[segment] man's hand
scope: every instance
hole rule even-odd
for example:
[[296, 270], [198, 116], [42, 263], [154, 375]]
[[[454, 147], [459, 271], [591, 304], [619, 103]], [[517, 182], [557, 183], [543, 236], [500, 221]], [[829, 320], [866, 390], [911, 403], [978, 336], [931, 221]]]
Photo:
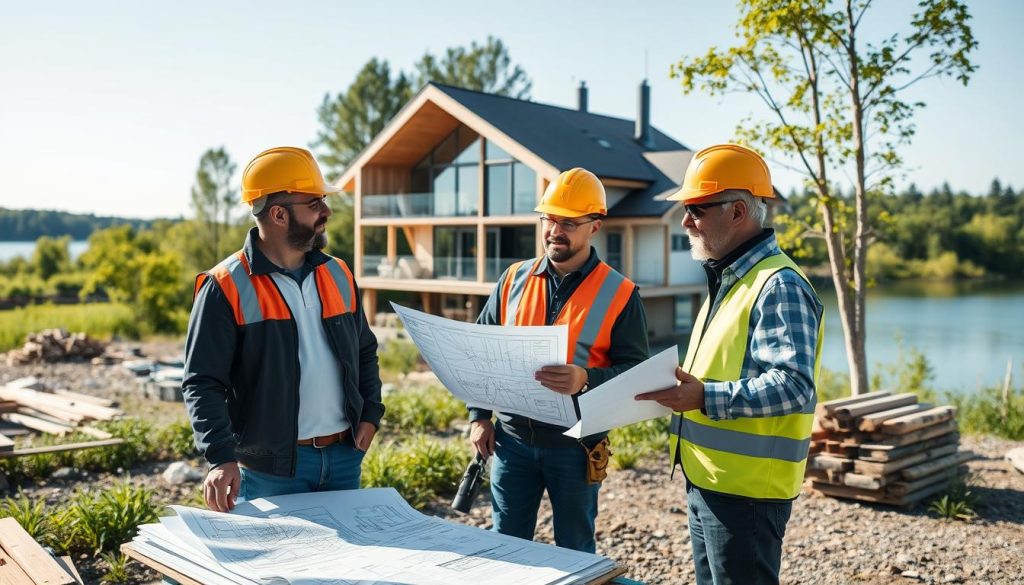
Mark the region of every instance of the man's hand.
[[704, 385], [702, 381], [677, 367], [676, 371], [677, 385], [662, 390], [644, 393], [637, 395], [635, 400], [655, 400], [660, 404], [668, 407], [677, 412], [682, 412], [704, 408]]
[[573, 364], [567, 365], [552, 365], [543, 367], [535, 373], [535, 378], [545, 387], [560, 394], [571, 395], [577, 394], [588, 381], [587, 371], [583, 368]]
[[206, 504], [212, 510], [220, 512], [229, 512], [234, 508], [241, 481], [240, 471], [237, 462], [226, 462], [210, 470], [205, 479], [203, 485]]
[[358, 425], [355, 436], [354, 441], [355, 448], [363, 452], [367, 452], [372, 442], [377, 430], [376, 426], [369, 422], [360, 422]]
[[492, 421], [488, 419], [482, 419], [470, 422], [470, 441], [474, 446], [477, 452], [484, 458], [488, 458], [494, 453], [495, 447], [495, 430]]

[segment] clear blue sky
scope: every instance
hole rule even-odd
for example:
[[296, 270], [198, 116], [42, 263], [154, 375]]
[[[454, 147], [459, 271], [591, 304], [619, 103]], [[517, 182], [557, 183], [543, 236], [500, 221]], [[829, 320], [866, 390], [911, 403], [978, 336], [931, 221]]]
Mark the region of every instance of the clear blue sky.
[[[572, 106], [579, 79], [589, 84], [591, 111], [634, 118], [637, 85], [647, 71], [652, 87], [652, 123], [691, 148], [729, 139], [737, 123], [758, 104], [749, 97], [683, 96], [667, 70], [678, 58], [732, 43], [736, 11], [733, 2], [661, 1], [657, 2], [583, 1], [301, 2], [226, 1], [120, 2], [91, 0], [7, 4], [0, 26], [0, 207], [54, 209], [138, 217], [189, 215], [189, 192], [199, 157], [206, 148], [224, 145], [240, 167], [259, 150], [280, 144], [309, 145], [318, 127], [315, 111], [325, 93], [343, 91], [369, 57], [386, 58], [394, 68], [409, 69], [421, 54], [498, 35], [533, 79], [533, 100]], [[1018, 102], [1024, 91], [1024, 44], [1018, 30], [1024, 19], [1024, 2], [1013, 0], [971, 2], [974, 31], [981, 44], [973, 59], [981, 66], [968, 89], [952, 81], [926, 81], [911, 97], [929, 102], [917, 118], [919, 135], [905, 152], [910, 180], [927, 190], [947, 179], [954, 188], [984, 193], [995, 176], [1017, 188], [1024, 188], [1024, 168], [1018, 151], [1024, 125]], [[870, 24], [882, 26], [915, 4], [906, 0], [886, 0]], [[784, 191], [800, 183], [793, 173], [776, 172], [776, 182]]]

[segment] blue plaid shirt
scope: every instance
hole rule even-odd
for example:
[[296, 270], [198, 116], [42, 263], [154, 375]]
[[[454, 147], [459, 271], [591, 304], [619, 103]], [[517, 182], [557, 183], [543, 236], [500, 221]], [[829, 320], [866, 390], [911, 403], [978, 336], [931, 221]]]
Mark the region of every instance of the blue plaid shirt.
[[[705, 383], [705, 413], [712, 420], [778, 416], [801, 412], [815, 397], [814, 366], [819, 323], [823, 313], [823, 305], [809, 284], [792, 270], [784, 269], [773, 275], [766, 283], [751, 313], [749, 328], [749, 350], [744, 358], [740, 380]], [[710, 310], [708, 321], [713, 317], [724, 297], [735, 283], [765, 257], [782, 253], [773, 234], [725, 268], [722, 273], [722, 282]]]

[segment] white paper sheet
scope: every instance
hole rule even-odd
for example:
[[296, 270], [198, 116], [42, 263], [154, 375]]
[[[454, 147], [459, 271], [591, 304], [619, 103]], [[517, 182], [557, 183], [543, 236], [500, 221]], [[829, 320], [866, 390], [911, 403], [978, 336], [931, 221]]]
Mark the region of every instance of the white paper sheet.
[[134, 541], [141, 551], [187, 574], [202, 574], [204, 582], [228, 583], [232, 582], [289, 583], [300, 585], [442, 584], [495, 585], [584, 583], [611, 570], [615, 563], [604, 557], [527, 541], [423, 515], [410, 507], [392, 488], [371, 489], [287, 495], [241, 503], [229, 514], [173, 505], [180, 518], [143, 527]]
[[638, 401], [633, 398], [637, 395], [646, 392], [660, 390], [677, 384], [675, 371], [679, 363], [677, 346], [673, 346], [644, 361], [623, 373], [578, 397], [581, 420], [563, 434], [573, 438], [580, 438], [612, 429], [671, 414], [672, 410], [653, 401]]
[[526, 416], [541, 421], [569, 428], [578, 420], [571, 397], [547, 389], [534, 379], [535, 371], [546, 365], [565, 365], [568, 342], [568, 328], [564, 326], [500, 326], [465, 323], [431, 315], [391, 303], [427, 364], [451, 393], [471, 406]]

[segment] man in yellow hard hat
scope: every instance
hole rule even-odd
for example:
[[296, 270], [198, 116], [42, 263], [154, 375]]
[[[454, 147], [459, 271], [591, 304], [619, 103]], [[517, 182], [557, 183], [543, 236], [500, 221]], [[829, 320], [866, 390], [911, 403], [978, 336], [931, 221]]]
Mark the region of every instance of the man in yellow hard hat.
[[693, 258], [703, 261], [710, 292], [696, 320], [682, 368], [677, 369], [678, 386], [637, 396], [673, 408], [670, 449], [673, 469], [681, 463], [687, 480], [688, 519], [698, 584], [778, 583], [781, 560], [781, 545], [794, 500], [799, 495], [808, 453], [822, 338], [822, 304], [802, 271], [779, 248], [773, 230], [766, 228], [766, 200], [775, 197], [768, 168], [759, 154], [740, 145], [722, 144], [696, 152], [688, 167], [681, 190], [670, 198], [682, 201], [686, 211], [682, 223], [689, 237]]
[[[600, 230], [607, 208], [604, 187], [595, 175], [579, 167], [560, 174], [548, 187], [535, 211], [540, 213], [546, 254], [539, 258], [513, 264], [502, 275], [478, 319], [478, 323], [529, 326], [567, 324], [569, 331], [567, 365], [547, 366], [536, 372], [536, 380], [553, 392], [575, 397], [648, 358], [646, 315], [635, 284], [600, 260], [590, 241]], [[498, 424], [491, 423], [492, 412], [470, 408], [471, 442], [483, 457], [495, 456], [491, 468], [494, 530], [526, 539], [533, 539], [541, 497], [546, 489], [552, 506], [554, 535], [557, 546], [593, 553], [595, 549], [595, 521], [598, 510], [598, 492], [608, 458], [606, 432], [578, 440], [562, 435], [566, 428], [507, 413], [497, 413]]]
[[326, 244], [325, 225], [332, 213], [324, 197], [338, 191], [326, 183], [311, 153], [302, 148], [280, 147], [261, 152], [247, 165], [242, 176], [242, 201], [250, 205], [256, 224], [249, 232], [242, 249], [197, 277], [194, 303], [188, 329], [183, 390], [197, 446], [212, 467], [203, 483], [206, 503], [212, 510], [231, 511], [237, 498], [251, 499], [288, 493], [359, 488], [361, 462], [372, 441], [384, 411], [376, 352], [377, 342], [362, 311], [358, 290], [346, 263], [321, 251]]

